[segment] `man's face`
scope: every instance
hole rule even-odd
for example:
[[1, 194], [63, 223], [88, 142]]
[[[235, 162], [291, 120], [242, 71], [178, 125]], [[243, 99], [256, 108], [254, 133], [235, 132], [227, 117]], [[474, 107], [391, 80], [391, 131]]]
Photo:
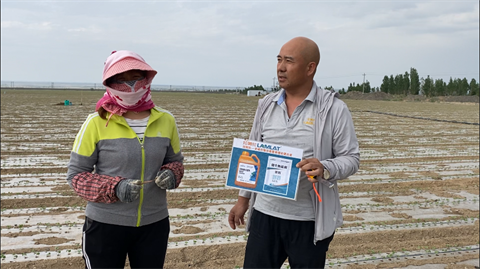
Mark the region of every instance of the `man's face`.
[[300, 52], [301, 47], [295, 42], [288, 42], [282, 47], [278, 56], [277, 57], [277, 74], [279, 86], [287, 90], [292, 89], [292, 90], [303, 85], [308, 82], [307, 70], [308, 71], [306, 62], [302, 56]]

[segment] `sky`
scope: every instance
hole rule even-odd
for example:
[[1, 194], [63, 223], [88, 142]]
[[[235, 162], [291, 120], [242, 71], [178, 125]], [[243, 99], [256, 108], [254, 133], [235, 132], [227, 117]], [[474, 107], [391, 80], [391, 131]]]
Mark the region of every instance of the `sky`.
[[141, 55], [158, 73], [152, 84], [240, 87], [259, 85], [270, 88], [276, 81], [276, 58], [283, 44], [297, 36], [308, 37], [318, 44], [321, 56], [315, 77], [316, 83], [322, 87], [347, 88], [350, 83], [362, 83], [364, 79], [373, 87], [380, 87], [384, 76], [403, 74], [413, 67], [418, 71], [420, 77], [447, 80], [455, 78], [479, 79], [479, 0], [425, 1], [420, 0], [384, 1], [220, 1], [68, 1], [41, 1], [1, 0], [1, 82], [13, 81], [101, 83], [104, 62], [113, 50], [131, 50]]

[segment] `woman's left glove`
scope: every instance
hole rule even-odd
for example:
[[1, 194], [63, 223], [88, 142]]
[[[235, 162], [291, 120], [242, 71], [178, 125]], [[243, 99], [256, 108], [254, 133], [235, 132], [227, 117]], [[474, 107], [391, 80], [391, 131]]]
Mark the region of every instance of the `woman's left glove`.
[[184, 174], [184, 167], [182, 162], [171, 162], [161, 166], [161, 167], [155, 178], [155, 182], [157, 186], [163, 189], [173, 189], [178, 188], [180, 184]]
[[155, 178], [155, 182], [158, 187], [162, 189], [174, 189], [176, 184], [176, 181], [175, 176], [172, 170], [168, 169], [163, 169], [165, 170], [160, 170], [157, 174]]

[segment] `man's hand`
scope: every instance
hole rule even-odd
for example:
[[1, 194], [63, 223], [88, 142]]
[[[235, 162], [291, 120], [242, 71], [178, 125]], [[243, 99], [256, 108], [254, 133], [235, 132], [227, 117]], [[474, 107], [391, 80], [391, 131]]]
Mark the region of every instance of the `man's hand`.
[[142, 184], [140, 180], [130, 179], [124, 179], [126, 180], [122, 180], [116, 185], [115, 189], [115, 193], [121, 202], [128, 203], [135, 201], [139, 197], [141, 188], [142, 188]]
[[317, 176], [319, 178], [323, 178], [324, 172], [324, 168], [323, 166], [317, 158], [308, 158], [310, 159], [305, 159], [299, 162], [296, 166], [298, 168], [305, 172], [310, 182], [314, 183], [318, 182]]
[[175, 187], [176, 181], [174, 173], [169, 169], [163, 169], [165, 170], [160, 170], [155, 178], [155, 182], [158, 187], [162, 189], [174, 189]]
[[244, 219], [245, 212], [248, 210], [249, 202], [249, 198], [247, 198], [239, 196], [238, 200], [234, 206], [230, 211], [228, 218], [228, 220], [230, 227], [234, 230], [239, 226], [245, 224]]

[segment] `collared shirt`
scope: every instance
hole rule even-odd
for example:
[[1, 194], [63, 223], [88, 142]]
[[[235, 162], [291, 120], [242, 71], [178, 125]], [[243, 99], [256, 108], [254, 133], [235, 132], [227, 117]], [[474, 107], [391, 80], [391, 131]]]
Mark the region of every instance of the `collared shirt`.
[[[315, 120], [315, 108], [316, 86], [314, 84], [309, 94], [301, 104], [296, 108], [289, 118], [285, 101], [285, 95], [280, 95], [266, 111], [265, 118], [263, 125], [262, 140], [264, 142], [292, 147], [303, 149], [303, 158], [313, 158], [313, 136]], [[296, 201], [272, 196], [264, 194], [258, 194], [254, 207], [258, 211], [278, 218], [297, 220], [314, 220], [314, 212], [312, 200], [309, 193], [313, 188], [312, 183], [308, 181], [306, 174], [301, 172], [298, 188]]]

